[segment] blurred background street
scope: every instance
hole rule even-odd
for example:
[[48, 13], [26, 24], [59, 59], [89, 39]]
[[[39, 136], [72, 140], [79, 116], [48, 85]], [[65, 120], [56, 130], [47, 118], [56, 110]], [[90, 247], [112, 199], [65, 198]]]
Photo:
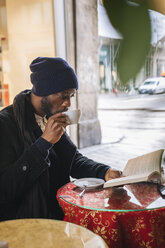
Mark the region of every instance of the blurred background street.
[[165, 149], [165, 94], [153, 95], [134, 95], [130, 96], [125, 94], [121, 94], [116, 97], [114, 94], [102, 94], [99, 96], [98, 107], [98, 117], [100, 121], [102, 133], [102, 140], [101, 144], [79, 150], [85, 155], [95, 160], [112, 166], [122, 170], [128, 159], [159, 149]]

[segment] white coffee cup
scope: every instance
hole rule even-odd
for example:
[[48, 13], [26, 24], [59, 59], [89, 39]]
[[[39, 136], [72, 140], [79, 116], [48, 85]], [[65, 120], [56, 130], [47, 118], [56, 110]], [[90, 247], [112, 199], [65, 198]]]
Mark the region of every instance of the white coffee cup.
[[79, 122], [80, 114], [80, 109], [77, 109], [73, 110], [69, 110], [66, 112], [65, 113], [68, 117], [70, 122], [70, 126], [72, 124], [77, 124]]

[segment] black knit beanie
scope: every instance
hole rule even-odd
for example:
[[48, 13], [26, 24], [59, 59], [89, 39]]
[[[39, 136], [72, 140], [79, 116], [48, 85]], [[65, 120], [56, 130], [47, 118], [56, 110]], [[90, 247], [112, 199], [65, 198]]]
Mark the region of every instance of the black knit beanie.
[[69, 89], [73, 88], [78, 89], [78, 82], [77, 77], [74, 71], [69, 65], [66, 61], [61, 58], [39, 57], [32, 61], [30, 65], [31, 75], [30, 74], [31, 81], [33, 85], [32, 91], [35, 95], [40, 96], [46, 96], [63, 91]]

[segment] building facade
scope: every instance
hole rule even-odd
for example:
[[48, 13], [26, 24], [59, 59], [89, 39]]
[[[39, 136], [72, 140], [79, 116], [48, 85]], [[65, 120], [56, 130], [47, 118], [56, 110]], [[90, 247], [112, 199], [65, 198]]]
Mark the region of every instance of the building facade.
[[100, 75], [100, 85], [99, 92], [110, 92], [114, 90], [121, 90], [119, 91], [127, 90], [131, 90], [138, 87], [146, 78], [160, 76], [165, 70], [165, 16], [155, 11], [149, 11], [151, 21], [152, 35], [150, 51], [145, 61], [144, 65], [136, 77], [131, 80], [126, 87], [121, 86], [120, 81], [117, 75], [117, 67], [115, 62], [118, 55], [120, 44], [122, 37], [112, 26], [107, 15], [102, 1], [98, 1], [98, 14], [99, 36], [99, 53]]

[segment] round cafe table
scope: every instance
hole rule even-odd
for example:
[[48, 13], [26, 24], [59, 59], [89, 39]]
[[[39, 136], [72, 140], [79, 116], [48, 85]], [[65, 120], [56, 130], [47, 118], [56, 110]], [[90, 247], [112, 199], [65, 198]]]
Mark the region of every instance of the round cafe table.
[[81, 190], [71, 182], [59, 189], [57, 193], [57, 199], [65, 214], [64, 220], [70, 222], [86, 227], [102, 237], [109, 246], [111, 248], [165, 248], [165, 201], [157, 191], [157, 186], [152, 184], [142, 183], [132, 184], [121, 187], [117, 187], [102, 189], [95, 191], [86, 191], [82, 198], [79, 197]]
[[93, 233], [87, 229], [80, 226], [62, 221], [51, 220], [45, 219], [22, 219], [18, 220], [5, 221], [0, 222], [0, 240], [7, 241], [9, 248], [107, 248], [107, 246], [103, 240], [97, 235]]

